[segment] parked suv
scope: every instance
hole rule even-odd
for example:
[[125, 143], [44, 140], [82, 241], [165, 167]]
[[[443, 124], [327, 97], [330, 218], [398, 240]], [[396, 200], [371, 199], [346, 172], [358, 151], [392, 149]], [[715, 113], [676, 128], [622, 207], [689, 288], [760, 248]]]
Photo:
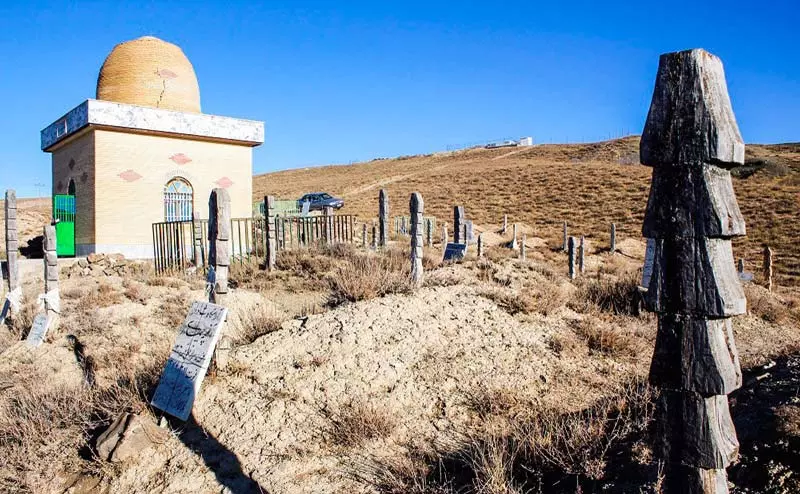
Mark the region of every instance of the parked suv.
[[318, 192], [316, 193], [311, 193], [303, 195], [298, 201], [298, 209], [302, 209], [304, 203], [309, 201], [310, 205], [309, 210], [322, 210], [326, 207], [330, 207], [337, 209], [343, 207], [344, 203], [343, 199], [336, 198], [327, 193]]

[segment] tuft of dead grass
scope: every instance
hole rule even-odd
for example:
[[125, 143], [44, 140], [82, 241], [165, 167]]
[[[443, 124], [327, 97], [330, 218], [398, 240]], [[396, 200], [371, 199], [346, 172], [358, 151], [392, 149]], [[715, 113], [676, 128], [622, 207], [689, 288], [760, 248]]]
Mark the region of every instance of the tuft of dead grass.
[[168, 328], [177, 329], [184, 321], [187, 308], [190, 302], [188, 294], [184, 292], [179, 292], [166, 295], [161, 301], [156, 311], [157, 314]]
[[87, 313], [99, 308], [105, 308], [122, 303], [123, 299], [123, 294], [116, 290], [113, 286], [106, 282], [102, 281], [85, 294], [77, 301], [76, 309], [82, 312]]
[[336, 411], [321, 410], [321, 414], [327, 421], [327, 426], [323, 432], [328, 443], [334, 446], [344, 448], [354, 448], [362, 445], [368, 441], [387, 437], [395, 430], [396, 422], [394, 418], [381, 408], [361, 400], [354, 400], [340, 405]]
[[642, 299], [638, 287], [639, 280], [636, 273], [628, 272], [617, 277], [606, 276], [599, 274], [597, 278], [584, 279], [579, 282], [577, 297], [569, 305], [575, 310], [582, 312], [590, 311], [594, 308], [598, 310], [620, 315], [628, 315], [637, 316], [641, 314]]
[[346, 302], [352, 302], [371, 299], [393, 293], [409, 293], [413, 288], [410, 279], [410, 264], [403, 256], [401, 251], [390, 249], [379, 255], [363, 254], [355, 252], [350, 256], [337, 264], [333, 271], [326, 278], [330, 290], [329, 305], [336, 306]]
[[753, 284], [747, 284], [744, 287], [750, 313], [758, 317], [767, 322], [774, 324], [783, 324], [792, 314], [792, 303], [784, 301], [780, 297], [764, 288]]
[[239, 324], [232, 339], [235, 346], [248, 345], [260, 337], [280, 329], [281, 325], [281, 320], [275, 311], [262, 304], [258, 304], [239, 312]]
[[558, 285], [553, 285], [536, 289], [526, 288], [518, 290], [513, 290], [502, 288], [483, 290], [480, 295], [495, 302], [499, 307], [512, 315], [521, 314], [541, 313], [546, 316], [563, 307], [566, 301], [566, 295], [563, 289]]
[[613, 323], [609, 323], [599, 318], [585, 318], [570, 321], [570, 326], [578, 337], [584, 341], [590, 350], [614, 357], [636, 357], [646, 350], [646, 342], [636, 334]]

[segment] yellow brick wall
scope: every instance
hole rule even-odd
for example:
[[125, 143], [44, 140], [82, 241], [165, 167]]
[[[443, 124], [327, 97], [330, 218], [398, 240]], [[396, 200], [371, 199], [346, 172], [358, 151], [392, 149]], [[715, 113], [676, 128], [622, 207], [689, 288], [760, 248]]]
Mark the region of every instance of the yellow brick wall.
[[[163, 190], [168, 181], [177, 176], [183, 177], [192, 185], [194, 193], [194, 212], [198, 218], [208, 218], [208, 199], [212, 189], [221, 186], [215, 183], [226, 178], [232, 183], [228, 188], [232, 205], [232, 217], [250, 217], [252, 213], [252, 149], [246, 146], [104, 130], [94, 130], [95, 160], [95, 242], [99, 249], [109, 250], [107, 246], [124, 245], [143, 246], [152, 244], [152, 223], [164, 221]], [[175, 163], [182, 156], [191, 160], [184, 164]]]
[[67, 194], [70, 180], [74, 180], [76, 188], [76, 211], [81, 212], [76, 215], [75, 234], [75, 244], [86, 244], [90, 245], [95, 243], [94, 202], [95, 198], [94, 193], [95, 188], [94, 171], [94, 132], [88, 131], [77, 136], [52, 153], [52, 174], [53, 194]]

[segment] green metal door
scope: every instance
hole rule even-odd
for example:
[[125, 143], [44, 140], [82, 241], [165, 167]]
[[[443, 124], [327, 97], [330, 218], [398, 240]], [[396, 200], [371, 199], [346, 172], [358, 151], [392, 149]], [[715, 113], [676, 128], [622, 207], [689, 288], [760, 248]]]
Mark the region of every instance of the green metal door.
[[76, 214], [75, 205], [75, 195], [54, 195], [53, 216], [56, 222], [57, 252], [58, 257], [66, 257], [75, 256], [75, 218]]

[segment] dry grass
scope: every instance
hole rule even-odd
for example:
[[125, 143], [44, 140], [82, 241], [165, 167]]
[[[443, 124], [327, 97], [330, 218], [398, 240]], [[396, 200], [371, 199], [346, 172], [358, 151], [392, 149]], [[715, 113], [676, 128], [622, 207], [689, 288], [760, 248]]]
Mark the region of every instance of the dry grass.
[[377, 255], [367, 254], [354, 252], [336, 266], [326, 278], [330, 290], [329, 301], [330, 306], [336, 306], [348, 301], [352, 302], [371, 299], [393, 293], [406, 293], [412, 291], [412, 285], [410, 279], [410, 264], [401, 251], [391, 249]]
[[648, 352], [648, 346], [645, 339], [633, 332], [620, 326], [618, 322], [613, 321], [609, 322], [599, 318], [586, 318], [571, 321], [570, 326], [580, 340], [584, 341], [590, 350], [614, 357], [636, 357]]
[[336, 411], [321, 410], [320, 412], [326, 420], [327, 426], [323, 432], [328, 443], [336, 447], [353, 448], [361, 446], [368, 441], [388, 437], [396, 427], [396, 420], [382, 409], [366, 402], [357, 400], [341, 404]]
[[538, 313], [548, 316], [564, 306], [568, 296], [560, 285], [553, 284], [534, 288], [527, 287], [517, 290], [513, 290], [505, 288], [495, 288], [482, 291], [480, 295], [495, 302], [500, 308], [512, 315]]
[[123, 301], [123, 294], [116, 290], [113, 286], [106, 282], [101, 281], [87, 293], [82, 296], [76, 305], [77, 310], [87, 313], [99, 308], [104, 308], [119, 304]]
[[239, 323], [236, 327], [235, 333], [233, 337], [233, 342], [235, 346], [239, 346], [249, 344], [262, 336], [270, 333], [279, 330], [281, 326], [281, 320], [275, 311], [262, 304], [249, 307], [245, 310], [238, 312]]
[[186, 316], [186, 311], [190, 301], [188, 294], [184, 292], [180, 292], [166, 295], [161, 301], [156, 311], [157, 315], [169, 329], [177, 329], [183, 322]]
[[792, 298], [786, 298], [770, 292], [764, 288], [753, 284], [744, 285], [749, 311], [763, 320], [770, 323], [777, 324], [782, 324], [797, 314], [796, 301]]
[[593, 308], [619, 315], [639, 315], [641, 311], [642, 298], [638, 288], [639, 279], [635, 273], [628, 272], [616, 277], [607, 276], [598, 272], [598, 277], [579, 280], [579, 290], [576, 298], [571, 305], [574, 309], [585, 312]]

